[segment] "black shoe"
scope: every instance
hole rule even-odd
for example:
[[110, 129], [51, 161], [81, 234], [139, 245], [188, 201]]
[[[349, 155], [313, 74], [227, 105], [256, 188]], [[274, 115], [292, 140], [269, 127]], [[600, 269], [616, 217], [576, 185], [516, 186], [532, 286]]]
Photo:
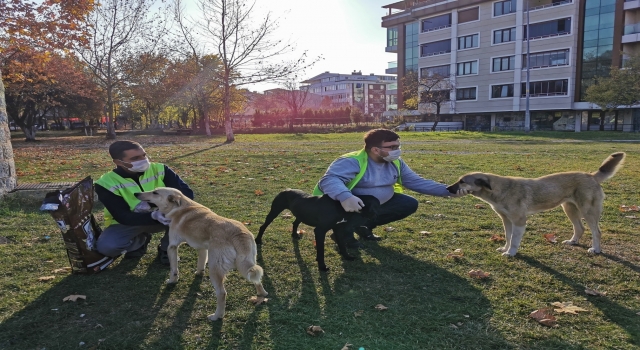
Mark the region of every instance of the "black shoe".
[[158, 246], [158, 259], [161, 264], [166, 266], [170, 266], [170, 263], [167, 251], [160, 248], [160, 246]]
[[148, 245], [151, 239], [151, 234], [147, 233], [142, 233], [146, 236], [144, 244], [139, 248], [133, 251], [127, 252], [124, 256], [125, 259], [130, 259], [139, 258], [146, 254], [147, 252]]
[[364, 226], [361, 226], [356, 229], [356, 233], [362, 238], [366, 240], [377, 241], [379, 241], [383, 238], [379, 236], [372, 233], [372, 232], [368, 227]]

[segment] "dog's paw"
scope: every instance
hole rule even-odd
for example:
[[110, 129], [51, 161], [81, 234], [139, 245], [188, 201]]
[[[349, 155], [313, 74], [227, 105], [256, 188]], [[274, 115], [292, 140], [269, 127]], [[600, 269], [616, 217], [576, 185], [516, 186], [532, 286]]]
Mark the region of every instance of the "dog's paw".
[[319, 271], [326, 272], [327, 272], [331, 269], [325, 265], [319, 265], [318, 267]]
[[565, 240], [561, 242], [564, 244], [571, 245], [578, 245], [578, 242], [577, 241], [569, 240]]
[[516, 253], [514, 251], [513, 253], [508, 251], [504, 252], [500, 255], [507, 257], [511, 257], [515, 256]]
[[222, 318], [223, 318], [224, 315], [219, 315], [221, 316], [214, 314], [210, 315], [206, 317], [211, 321], [216, 321]]
[[504, 252], [507, 251], [507, 247], [499, 247], [501, 248], [497, 248], [496, 251], [500, 252]]
[[593, 254], [600, 254], [601, 252], [601, 250], [599, 249], [596, 250], [596, 249], [592, 247], [587, 250], [588, 253]]
[[201, 276], [204, 274], [204, 270], [196, 270], [195, 273], [196, 274], [194, 275]]
[[176, 279], [168, 279], [166, 280], [166, 284], [171, 285], [176, 284], [178, 281], [177, 277]]

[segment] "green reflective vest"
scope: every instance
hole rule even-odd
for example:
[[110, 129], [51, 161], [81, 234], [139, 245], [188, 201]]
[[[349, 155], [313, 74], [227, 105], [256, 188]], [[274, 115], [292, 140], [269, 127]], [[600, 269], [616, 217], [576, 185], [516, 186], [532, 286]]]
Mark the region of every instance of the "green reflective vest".
[[[135, 193], [151, 191], [158, 187], [164, 187], [164, 165], [159, 163], [150, 163], [149, 168], [139, 177], [140, 187], [133, 178], [124, 178], [113, 171], [111, 171], [101, 176], [95, 183], [123, 198], [127, 203], [131, 212], [141, 201], [135, 197]], [[118, 224], [109, 211], [105, 207], [104, 212], [105, 228], [113, 224]]]
[[[364, 175], [366, 171], [368, 163], [368, 155], [364, 149], [361, 150], [348, 153], [341, 156], [340, 158], [353, 158], [357, 159], [360, 168], [360, 172], [350, 181], [345, 186], [350, 190], [354, 188]], [[397, 181], [394, 185], [394, 193], [403, 193], [400, 169], [400, 160], [396, 160], [392, 162], [396, 167], [398, 171], [398, 176]], [[320, 196], [324, 194], [320, 189], [318, 183], [315, 187], [313, 191], [313, 195]]]

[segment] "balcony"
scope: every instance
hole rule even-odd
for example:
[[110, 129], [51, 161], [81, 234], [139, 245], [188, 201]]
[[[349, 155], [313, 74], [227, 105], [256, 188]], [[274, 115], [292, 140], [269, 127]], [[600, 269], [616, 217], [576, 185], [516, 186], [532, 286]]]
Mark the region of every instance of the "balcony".
[[388, 67], [385, 71], [386, 74], [397, 74], [397, 61], [391, 61], [393, 62], [388, 62]]
[[[529, 0], [529, 11], [533, 11], [548, 8], [554, 7], [562, 5], [570, 4], [574, 1], [570, 0], [559, 0], [561, 1], [555, 0]], [[526, 4], [525, 6], [525, 13], [526, 11]]]
[[627, 43], [640, 42], [640, 23], [635, 23], [637, 24], [627, 25], [624, 28], [624, 34], [622, 38], [622, 42], [623, 44]]
[[640, 0], [625, 0], [624, 6], [624, 10], [627, 10], [636, 9], [640, 8]]
[[385, 52], [392, 53], [397, 53], [397, 45], [392, 45], [394, 46], [389, 46], [385, 47]]

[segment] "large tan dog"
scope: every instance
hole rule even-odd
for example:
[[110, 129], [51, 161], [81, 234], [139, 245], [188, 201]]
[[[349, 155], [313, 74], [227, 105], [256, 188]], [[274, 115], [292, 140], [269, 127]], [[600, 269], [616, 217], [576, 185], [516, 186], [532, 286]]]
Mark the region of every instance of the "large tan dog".
[[504, 227], [506, 242], [504, 246], [497, 249], [507, 256], [515, 256], [526, 227], [526, 216], [561, 206], [573, 224], [574, 233], [571, 239], [562, 242], [566, 244], [577, 245], [585, 230], [580, 218], [584, 218], [592, 233], [592, 246], [587, 252], [594, 253], [601, 253], [600, 243], [601, 233], [598, 225], [603, 209], [603, 203], [605, 196], [600, 183], [614, 176], [623, 163], [626, 154], [621, 152], [612, 154], [603, 162], [598, 171], [593, 173], [577, 172], [556, 173], [533, 179], [529, 178], [509, 177], [477, 172], [464, 175], [454, 184], [447, 188], [452, 193], [456, 193], [460, 189], [467, 189], [474, 196], [490, 204], [493, 209], [502, 219]]
[[178, 264], [178, 246], [185, 241], [192, 247], [198, 250], [197, 274], [202, 274], [208, 259], [210, 279], [216, 293], [217, 301], [216, 311], [213, 315], [209, 315], [208, 319], [215, 321], [223, 317], [225, 313], [226, 295], [224, 280], [227, 273], [235, 267], [241, 275], [254, 284], [259, 295], [264, 296], [268, 295], [261, 283], [263, 269], [256, 264], [257, 249], [252, 233], [240, 222], [219, 216], [206, 207], [186, 197], [178, 190], [171, 188], [159, 187], [153, 191], [137, 193], [136, 197], [140, 200], [155, 204], [158, 208], [171, 222], [169, 226], [169, 239], [168, 254], [170, 262], [171, 274], [166, 283], [172, 284], [177, 282], [179, 277]]

